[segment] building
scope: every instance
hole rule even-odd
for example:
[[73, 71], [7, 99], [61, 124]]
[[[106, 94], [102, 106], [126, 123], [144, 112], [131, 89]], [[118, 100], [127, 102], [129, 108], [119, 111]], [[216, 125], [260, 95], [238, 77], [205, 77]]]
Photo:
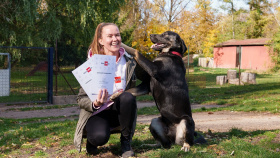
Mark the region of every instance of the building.
[[231, 40], [221, 43], [218, 44], [214, 46], [214, 67], [217, 68], [238, 68], [240, 62], [241, 67], [239, 68], [243, 69], [247, 69], [264, 71], [272, 68], [274, 65], [271, 59], [269, 51], [271, 49], [267, 46], [266, 46], [271, 39], [267, 38], [262, 38], [261, 39], [257, 39], [235, 40]]

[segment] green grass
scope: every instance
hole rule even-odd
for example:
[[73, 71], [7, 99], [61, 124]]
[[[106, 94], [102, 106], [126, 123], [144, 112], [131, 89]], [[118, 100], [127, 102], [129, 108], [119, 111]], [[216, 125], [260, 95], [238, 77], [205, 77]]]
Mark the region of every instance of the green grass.
[[[210, 131], [201, 134], [208, 139], [208, 144], [202, 145], [196, 145], [192, 146], [190, 152], [186, 153], [180, 150], [181, 147], [177, 145], [172, 146], [171, 149], [156, 148], [147, 146], [142, 144], [152, 144], [156, 143], [149, 131], [148, 125], [137, 124], [136, 130], [133, 139], [132, 146], [138, 157], [233, 157], [280, 157], [280, 145], [279, 141], [280, 135], [280, 130], [266, 131], [261, 130], [248, 132], [237, 129], [233, 129], [229, 132], [217, 133], [213, 133]], [[36, 119], [1, 119], [0, 122], [0, 157], [58, 157], [87, 157], [85, 150], [85, 142], [82, 146], [82, 152], [80, 153], [73, 147], [73, 138], [77, 120], [72, 121], [50, 122], [41, 123]], [[116, 157], [120, 154], [120, 149], [119, 134], [112, 134], [107, 144], [100, 148], [100, 154], [106, 157], [108, 153]]]
[[[280, 157], [280, 130], [266, 131], [251, 131], [251, 132], [234, 129], [228, 132], [220, 133], [213, 133], [210, 131], [202, 133], [208, 140], [208, 145], [196, 145], [191, 147], [191, 151], [187, 153], [180, 151], [180, 146], [175, 145], [170, 149], [154, 148], [142, 145], [156, 143], [149, 131], [148, 125], [137, 124], [132, 146], [138, 157], [234, 157]], [[189, 76], [189, 87], [191, 103], [208, 104], [227, 105], [226, 107], [209, 109], [203, 108], [193, 110], [193, 112], [202, 111], [216, 111], [221, 110], [244, 111], [268, 111], [274, 113], [279, 113], [280, 107], [280, 81], [279, 83], [280, 74], [257, 74], [257, 85], [245, 85], [241, 86], [229, 85], [219, 86], [215, 84], [215, 79], [217, 75], [225, 75], [228, 70], [224, 69], [194, 68], [194, 72]], [[53, 122], [43, 122], [46, 118], [18, 119], [8, 119], [0, 118], [0, 157], [87, 157], [85, 150], [85, 143], [83, 143], [82, 153], [77, 152], [73, 145], [73, 138], [77, 120], [71, 121], [70, 120]], [[109, 153], [116, 157], [120, 154], [120, 149], [119, 134], [113, 134], [107, 144], [100, 149], [101, 155], [105, 155]], [[138, 115], [142, 115], [159, 114], [156, 107], [138, 109]], [[138, 100], [145, 101], [153, 100], [151, 96], [146, 95], [137, 98]], [[18, 77], [13, 83], [21, 83], [22, 90], [27, 89]], [[32, 107], [30, 108], [23, 108], [20, 110], [41, 110], [41, 107]], [[21, 96], [11, 97], [11, 101], [24, 99], [24, 95]], [[71, 73], [66, 73], [70, 68], [64, 70], [66, 77], [72, 78]], [[32, 80], [38, 80], [39, 73], [32, 77]], [[9, 101], [9, 97], [6, 101], [5, 97], [1, 97], [5, 102]], [[64, 108], [60, 106], [54, 106], [51, 108]], [[65, 83], [62, 79], [58, 82]], [[76, 88], [76, 91], [79, 86], [74, 84]], [[65, 87], [57, 89], [67, 89]], [[62, 90], [60, 94], [65, 94]], [[64, 105], [68, 107], [73, 105]], [[24, 92], [17, 92], [19, 94]]]
[[[279, 83], [280, 73], [257, 73], [257, 85], [232, 85], [226, 84], [222, 86], [216, 84], [216, 76], [221, 75], [226, 75], [228, 69], [218, 69], [194, 67], [192, 72], [186, 75], [189, 87], [190, 103], [206, 104], [229, 105], [221, 110], [246, 111], [269, 111], [275, 113], [279, 113], [280, 99], [280, 81]], [[11, 95], [7, 97], [1, 97], [0, 102], [4, 103], [15, 102], [42, 101], [46, 101], [47, 96], [45, 91], [44, 93], [46, 78], [46, 72], [37, 72], [32, 76], [24, 76], [32, 69], [28, 68], [15, 69], [12, 75], [12, 79], [11, 81], [14, 86], [11, 90]], [[61, 70], [64, 76], [77, 94], [79, 87], [79, 85], [70, 71], [75, 67], [63, 67]], [[57, 79], [58, 83], [57, 91], [58, 90], [57, 95], [73, 94], [61, 74], [59, 74]], [[137, 101], [152, 101], [153, 97], [150, 95], [138, 96]], [[37, 93], [31, 94], [30, 85], [27, 83], [32, 83], [31, 85], [36, 85], [37, 89], [36, 88]], [[56, 95], [55, 90], [56, 90], [54, 86], [54, 95]], [[139, 80], [136, 84], [140, 84]], [[240, 70], [243, 72], [246, 70]], [[56, 79], [54, 78], [54, 84]]]

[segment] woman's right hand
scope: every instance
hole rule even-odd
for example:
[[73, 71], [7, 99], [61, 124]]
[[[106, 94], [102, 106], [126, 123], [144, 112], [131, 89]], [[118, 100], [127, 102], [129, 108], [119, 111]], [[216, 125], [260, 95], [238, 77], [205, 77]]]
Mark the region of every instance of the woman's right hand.
[[100, 89], [96, 100], [94, 102], [94, 106], [98, 107], [102, 105], [106, 102], [107, 102], [108, 98], [108, 93], [107, 89]]

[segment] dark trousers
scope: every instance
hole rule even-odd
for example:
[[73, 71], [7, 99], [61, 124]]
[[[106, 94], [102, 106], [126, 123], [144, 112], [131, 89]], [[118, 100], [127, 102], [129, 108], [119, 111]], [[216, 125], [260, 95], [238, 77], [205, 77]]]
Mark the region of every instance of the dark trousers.
[[132, 94], [127, 92], [123, 92], [120, 96], [116, 98], [113, 105], [112, 104], [109, 110], [105, 110], [89, 118], [89, 119], [86, 124], [87, 139], [89, 143], [95, 146], [101, 146], [107, 143], [109, 139], [111, 133], [110, 132], [110, 128], [120, 126], [121, 128], [121, 139], [125, 139], [128, 140], [132, 139], [132, 137], [134, 133], [135, 128], [137, 107], [136, 104], [136, 99]]

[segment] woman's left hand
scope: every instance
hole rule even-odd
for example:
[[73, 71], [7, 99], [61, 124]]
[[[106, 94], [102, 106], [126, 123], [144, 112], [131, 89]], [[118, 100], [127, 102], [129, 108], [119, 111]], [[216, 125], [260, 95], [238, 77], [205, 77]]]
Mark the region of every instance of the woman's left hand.
[[107, 102], [108, 98], [108, 93], [107, 89], [100, 89], [96, 100], [95, 99], [94, 104], [97, 108], [98, 107], [102, 105], [106, 102]]

